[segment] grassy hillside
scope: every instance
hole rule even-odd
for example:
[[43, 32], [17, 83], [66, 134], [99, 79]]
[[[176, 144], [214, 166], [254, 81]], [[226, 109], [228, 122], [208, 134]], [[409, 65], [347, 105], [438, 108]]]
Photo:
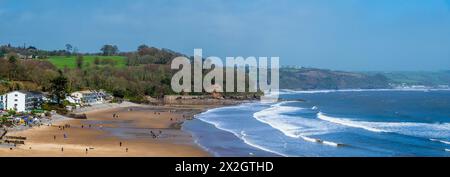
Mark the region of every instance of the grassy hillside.
[[332, 89], [367, 89], [386, 88], [390, 88], [388, 79], [382, 75], [378, 74], [369, 75], [367, 74], [347, 72], [326, 70], [322, 69], [306, 68], [300, 69], [280, 69], [280, 88], [285, 89], [296, 89], [309, 90]]
[[[66, 67], [73, 69], [71, 68], [76, 68], [76, 56], [67, 57], [65, 56], [52, 56], [47, 59], [47, 60], [57, 67], [59, 69]], [[97, 57], [100, 61], [109, 59], [116, 62], [115, 67], [122, 68], [126, 66], [125, 63], [125, 57], [121, 56], [83, 56], [85, 66], [90, 65], [94, 65], [94, 62]]]
[[440, 85], [450, 85], [450, 71], [430, 72], [421, 72], [417, 71], [419, 72], [389, 72], [381, 73], [385, 76], [390, 79], [392, 83], [397, 84], [419, 85], [433, 86]]

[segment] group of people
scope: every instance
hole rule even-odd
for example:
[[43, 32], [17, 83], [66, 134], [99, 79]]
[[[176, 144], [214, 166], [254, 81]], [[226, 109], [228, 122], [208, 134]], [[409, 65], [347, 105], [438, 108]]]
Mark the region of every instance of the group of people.
[[[93, 126], [90, 124], [87, 126], [90, 128]], [[82, 130], [84, 127], [84, 125], [81, 125]]]
[[71, 127], [70, 124], [66, 124], [62, 126], [58, 126], [59, 130], [65, 130], [66, 128], [70, 128]]
[[155, 133], [155, 131], [154, 133], [152, 129], [150, 132], [150, 133], [153, 138], [154, 139], [155, 139], [159, 138], [162, 134], [163, 133], [160, 129], [159, 132]]
[[[123, 143], [121, 142], [119, 142], [119, 146], [122, 147]], [[129, 149], [128, 148], [127, 146], [125, 149], [125, 150], [127, 153]]]

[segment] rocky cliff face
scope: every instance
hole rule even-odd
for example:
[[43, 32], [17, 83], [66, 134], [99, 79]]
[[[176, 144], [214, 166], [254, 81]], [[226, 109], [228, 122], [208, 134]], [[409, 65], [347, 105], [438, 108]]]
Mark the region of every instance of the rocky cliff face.
[[281, 69], [280, 74], [280, 88], [285, 89], [299, 89], [303, 90], [322, 89], [371, 89], [390, 88], [389, 81], [386, 77], [380, 74], [368, 74], [348, 72], [325, 70], [321, 69], [307, 68], [303, 68], [299, 69]]

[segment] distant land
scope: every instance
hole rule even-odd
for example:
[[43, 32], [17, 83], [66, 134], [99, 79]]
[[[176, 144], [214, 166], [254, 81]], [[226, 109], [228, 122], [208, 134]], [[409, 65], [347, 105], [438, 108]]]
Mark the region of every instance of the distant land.
[[427, 71], [418, 71], [396, 72], [377, 72], [387, 77], [392, 84], [400, 85], [402, 84], [411, 85], [415, 85], [432, 86], [430, 87], [437, 86], [441, 86], [450, 85], [450, 70], [446, 71], [431, 72]]
[[369, 74], [349, 72], [310, 68], [303, 68], [297, 69], [287, 68], [283, 68], [280, 72], [280, 88], [285, 89], [313, 90], [328, 89], [371, 89], [390, 88], [389, 82], [388, 78], [380, 74]]
[[[173, 72], [170, 68], [171, 61], [176, 57], [186, 55], [167, 49], [161, 49], [145, 45], [138, 46], [137, 51], [127, 52], [120, 52], [116, 45], [104, 45], [98, 53], [79, 53], [68, 43], [65, 49], [49, 51], [39, 49], [33, 46], [24, 46], [14, 47], [8, 44], [0, 46], [0, 92], [5, 92], [17, 89], [21, 89], [37, 91], [48, 91], [50, 80], [58, 75], [58, 70], [63, 70], [69, 81], [69, 90], [102, 89], [136, 100], [144, 100], [145, 96], [150, 96], [160, 98], [168, 94], [173, 94], [170, 88], [170, 79]], [[308, 68], [282, 67], [280, 71], [280, 89], [306, 90], [341, 89], [377, 89], [400, 88], [420, 88], [429, 87], [447, 88], [450, 83], [450, 71], [422, 72], [357, 72], [337, 71], [325, 69]], [[35, 73], [39, 73], [39, 78]]]
[[450, 71], [430, 72], [360, 72], [333, 71], [325, 69], [309, 68], [282, 68], [280, 72], [280, 88], [285, 89], [307, 90], [340, 89], [380, 89], [403, 88], [449, 88], [450, 82]]

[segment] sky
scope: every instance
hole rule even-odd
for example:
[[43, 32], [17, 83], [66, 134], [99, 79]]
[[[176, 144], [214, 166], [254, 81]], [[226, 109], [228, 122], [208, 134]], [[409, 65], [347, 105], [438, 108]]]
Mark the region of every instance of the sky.
[[0, 44], [31, 45], [44, 49], [64, 49], [65, 44], [70, 43], [83, 52], [98, 52], [103, 44], [116, 44], [121, 51], [132, 51], [142, 44], [169, 49], [193, 56], [194, 48], [202, 48], [205, 56], [218, 56], [224, 58], [230, 56], [280, 57], [281, 65], [290, 65], [352, 71], [409, 71], [416, 70], [425, 71], [450, 70], [450, 0], [125, 0], [0, 0]]

